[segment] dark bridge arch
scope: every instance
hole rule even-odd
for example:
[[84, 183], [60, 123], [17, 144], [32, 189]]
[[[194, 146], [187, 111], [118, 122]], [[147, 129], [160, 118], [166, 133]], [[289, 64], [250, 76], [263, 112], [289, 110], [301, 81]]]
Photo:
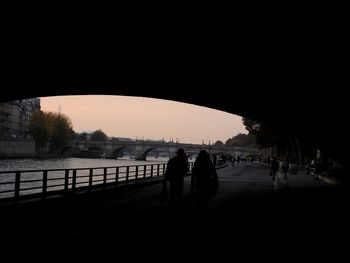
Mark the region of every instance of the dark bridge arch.
[[113, 158], [117, 158], [121, 155], [120, 154], [128, 150], [128, 148], [126, 147], [120, 147], [112, 151], [111, 157]]
[[158, 147], [152, 147], [144, 151], [144, 156], [147, 157], [147, 154], [152, 151], [156, 149], [158, 149]]
[[151, 147], [147, 149], [143, 152], [143, 159], [145, 160], [147, 159], [147, 155], [151, 152], [155, 150], [162, 150], [163, 152], [167, 152], [168, 154], [169, 150], [168, 147], [161, 146], [157, 146], [155, 147]]
[[[18, 50], [3, 52], [0, 67], [4, 78], [1, 79], [1, 86], [6, 87], [6, 94], [2, 93], [0, 101], [4, 101], [43, 96], [97, 94], [139, 96], [179, 101], [208, 107], [266, 122], [272, 126], [295, 136], [326, 153], [341, 164], [348, 166], [350, 159], [348, 152], [347, 132], [338, 125], [348, 118], [347, 113], [348, 98], [343, 87], [344, 80], [341, 75], [343, 71], [342, 66], [329, 58], [320, 60], [319, 54], [330, 48], [325, 46], [322, 52], [306, 53], [302, 50], [296, 51], [295, 47], [283, 50], [272, 50], [267, 44], [265, 52], [257, 52], [242, 45], [242, 58], [236, 55], [231, 58], [222, 47], [222, 56], [210, 57], [210, 53], [196, 56], [185, 52], [164, 60], [164, 53], [158, 51], [139, 54], [135, 51], [128, 53], [128, 47], [121, 52], [114, 51], [120, 49], [104, 47], [104, 52], [109, 56], [96, 56], [100, 49], [88, 47], [88, 53], [81, 49], [71, 50], [63, 50], [60, 57], [46, 62], [38, 61], [41, 47], [34, 52], [35, 47], [23, 48], [20, 55]], [[34, 53], [39, 56], [22, 59], [23, 56]], [[26, 86], [26, 91], [16, 92], [19, 86]], [[234, 61], [233, 69], [228, 67], [226, 61]], [[337, 107], [330, 106], [336, 101]], [[225, 57], [225, 61], [221, 59], [216, 57]], [[152, 53], [152, 58], [146, 55]]]
[[97, 146], [93, 146], [88, 148], [88, 152], [87, 153], [89, 157], [97, 158], [101, 157], [105, 157], [106, 154], [103, 149]]
[[152, 151], [157, 150], [163, 150], [164, 152], [168, 152], [168, 148], [163, 146], [159, 146], [157, 147], [153, 147], [149, 148], [144, 151], [145, 156]]

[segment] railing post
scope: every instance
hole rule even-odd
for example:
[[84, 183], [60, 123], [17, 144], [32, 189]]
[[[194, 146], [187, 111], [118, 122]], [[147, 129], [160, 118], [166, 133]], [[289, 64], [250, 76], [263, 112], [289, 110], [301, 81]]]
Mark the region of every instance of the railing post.
[[18, 170], [18, 172], [16, 172], [15, 177], [15, 190], [14, 195], [16, 203], [17, 202], [20, 195], [20, 186], [21, 174]]
[[129, 166], [127, 166], [126, 169], [126, 182], [130, 181], [129, 180]]
[[75, 169], [73, 170], [72, 185], [72, 190], [75, 190], [76, 186], [76, 180], [77, 170]]
[[69, 187], [69, 169], [66, 169], [65, 172], [65, 186], [64, 187], [65, 191], [68, 191]]
[[138, 178], [138, 166], [136, 166], [135, 177], [135, 182]]
[[163, 164], [163, 177], [165, 174], [166, 164]]
[[160, 164], [157, 164], [157, 177], [159, 177], [160, 173]]
[[107, 168], [104, 168], [103, 179], [103, 186], [105, 189], [107, 182]]
[[44, 170], [43, 173], [43, 178], [42, 189], [42, 193], [44, 199], [46, 197], [47, 189], [47, 170]]
[[146, 178], [146, 165], [144, 165], [143, 176], [143, 178]]
[[91, 167], [89, 170], [89, 190], [93, 189], [92, 188], [93, 176], [93, 170]]
[[116, 167], [116, 172], [115, 181], [118, 185], [119, 179], [119, 167]]
[[151, 176], [150, 176], [152, 179], [153, 175], [153, 164], [151, 164]]

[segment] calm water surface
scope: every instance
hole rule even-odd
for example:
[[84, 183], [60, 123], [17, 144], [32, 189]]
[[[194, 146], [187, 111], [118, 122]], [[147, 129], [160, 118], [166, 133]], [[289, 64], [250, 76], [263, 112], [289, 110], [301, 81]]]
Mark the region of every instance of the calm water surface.
[[[15, 179], [15, 173], [10, 173], [10, 171], [21, 171], [59, 169], [90, 168], [96, 168], [101, 167], [101, 169], [93, 169], [94, 178], [101, 181], [103, 178], [103, 167], [131, 166], [136, 165], [149, 165], [154, 164], [153, 169], [153, 173], [156, 173], [157, 164], [162, 164], [167, 162], [169, 158], [162, 157], [156, 158], [150, 157], [145, 161], [137, 161], [133, 159], [125, 158], [116, 160], [114, 159], [100, 159], [78, 158], [63, 158], [41, 159], [0, 159], [0, 171], [4, 172], [9, 171], [9, 173], [0, 173], [0, 198], [9, 197], [14, 197]], [[21, 172], [20, 195], [23, 195], [41, 192], [43, 185], [42, 181], [43, 177], [43, 172]], [[60, 171], [49, 171], [46, 177], [50, 180], [46, 183], [48, 187], [47, 191], [62, 190], [64, 187], [65, 170]], [[77, 178], [77, 187], [86, 186], [88, 185], [89, 169], [84, 170], [79, 170], [76, 172]], [[107, 171], [107, 182], [115, 182], [116, 178], [116, 168], [109, 168]], [[119, 168], [118, 180], [121, 181], [125, 180], [126, 171], [127, 171], [126, 167]], [[129, 179], [135, 179], [136, 169], [135, 167], [130, 167], [129, 172]], [[72, 171], [71, 169], [69, 183], [72, 184]], [[103, 182], [100, 181], [92, 184], [100, 184]], [[147, 166], [149, 170], [146, 172], [150, 172], [151, 167]], [[143, 169], [139, 174], [142, 176]], [[37, 188], [35, 189], [26, 189], [27, 188]], [[162, 174], [162, 169], [159, 174]]]
[[115, 160], [116, 159], [101, 159], [79, 158], [63, 158], [41, 159], [0, 159], [0, 171], [28, 170], [51, 169], [61, 169], [84, 168], [104, 167], [119, 166], [140, 165], [156, 163], [163, 163], [168, 161], [168, 158], [163, 157], [155, 158], [150, 157], [145, 161], [135, 161], [137, 160], [127, 158]]

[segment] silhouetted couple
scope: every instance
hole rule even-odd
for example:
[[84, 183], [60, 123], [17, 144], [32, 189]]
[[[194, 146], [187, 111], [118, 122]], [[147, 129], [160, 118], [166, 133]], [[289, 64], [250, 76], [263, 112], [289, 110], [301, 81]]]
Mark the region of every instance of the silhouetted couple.
[[[208, 154], [205, 150], [201, 150], [197, 157], [193, 167], [191, 181], [191, 191], [195, 199], [203, 209], [207, 209], [208, 202], [211, 197], [217, 194], [218, 188], [218, 177], [214, 166]], [[177, 152], [177, 155], [169, 160], [164, 177], [162, 193], [164, 202], [167, 196], [170, 207], [180, 203], [181, 202], [183, 193], [184, 178], [188, 171], [188, 161], [184, 151], [181, 147]], [[169, 193], [167, 190], [167, 184], [169, 181]]]

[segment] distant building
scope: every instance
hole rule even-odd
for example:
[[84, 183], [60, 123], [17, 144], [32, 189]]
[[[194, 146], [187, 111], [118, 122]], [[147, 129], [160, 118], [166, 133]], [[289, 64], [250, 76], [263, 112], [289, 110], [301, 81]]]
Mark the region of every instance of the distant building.
[[0, 103], [0, 139], [30, 139], [29, 128], [29, 123], [32, 116], [34, 112], [40, 111], [40, 98], [34, 98], [32, 99], [26, 99], [13, 101], [4, 103]]

